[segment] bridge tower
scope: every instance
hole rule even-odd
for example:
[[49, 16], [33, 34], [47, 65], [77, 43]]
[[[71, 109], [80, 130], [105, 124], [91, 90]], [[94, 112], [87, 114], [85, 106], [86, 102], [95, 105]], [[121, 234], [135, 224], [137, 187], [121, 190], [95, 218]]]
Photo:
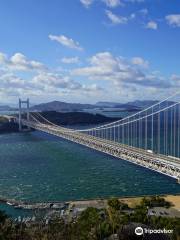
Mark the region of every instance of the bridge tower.
[[19, 120], [18, 118], [19, 122], [18, 120], [19, 124], [19, 131], [22, 131], [22, 105], [25, 104], [26, 106], [26, 118], [29, 122], [29, 115], [30, 117], [29, 112], [29, 97], [28, 99], [24, 101], [19, 98]]

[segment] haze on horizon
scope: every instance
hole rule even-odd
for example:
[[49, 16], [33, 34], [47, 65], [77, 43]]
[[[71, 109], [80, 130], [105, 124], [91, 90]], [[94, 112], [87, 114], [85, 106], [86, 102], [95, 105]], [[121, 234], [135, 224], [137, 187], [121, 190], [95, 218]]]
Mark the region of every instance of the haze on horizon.
[[48, 102], [55, 100], [69, 102], [92, 103], [103, 101], [125, 102], [148, 99], [157, 100], [177, 91], [180, 86], [180, 70], [179, 66], [180, 58], [179, 44], [180, 40], [180, 5], [179, 0], [166, 0], [166, 5], [163, 0], [62, 0], [44, 1], [2, 0], [0, 11], [0, 37], [1, 41], [0, 50], [0, 104], [7, 103], [15, 104], [19, 97], [24, 98], [30, 97], [32, 103]]

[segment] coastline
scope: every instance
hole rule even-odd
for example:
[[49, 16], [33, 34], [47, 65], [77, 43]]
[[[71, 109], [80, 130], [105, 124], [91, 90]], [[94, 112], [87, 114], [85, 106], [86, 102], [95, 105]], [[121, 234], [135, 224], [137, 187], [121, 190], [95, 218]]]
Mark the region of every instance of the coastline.
[[[37, 202], [31, 202], [23, 201], [19, 200], [7, 199], [1, 197], [0, 199], [0, 203], [10, 205], [15, 208], [20, 209], [30, 210], [41, 209], [48, 209], [53, 208], [60, 209], [65, 205], [74, 206], [82, 208], [93, 207], [97, 208], [101, 208], [106, 207], [108, 199], [113, 198], [111, 197], [106, 198], [86, 199], [82, 199], [63, 201], [57, 201]], [[145, 197], [151, 197], [156, 195], [143, 195], [141, 196], [133, 196], [117, 197], [119, 200], [127, 204], [131, 207], [133, 207], [138, 204], [139, 204], [142, 198]], [[172, 203], [173, 207], [174, 208], [179, 211], [180, 211], [180, 193], [178, 194], [158, 194], [158, 196], [160, 196], [164, 198], [168, 201]]]

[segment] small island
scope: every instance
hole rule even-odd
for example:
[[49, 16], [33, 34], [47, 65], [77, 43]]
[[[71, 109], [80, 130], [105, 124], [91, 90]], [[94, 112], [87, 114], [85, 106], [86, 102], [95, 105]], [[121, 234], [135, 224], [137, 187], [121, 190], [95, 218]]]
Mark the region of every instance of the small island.
[[18, 128], [18, 124], [13, 121], [12, 121], [6, 117], [2, 116], [0, 116], [0, 134], [7, 133], [17, 132], [19, 131]]
[[40, 112], [42, 113], [40, 114], [45, 118], [54, 123], [58, 125], [65, 125], [63, 126], [70, 125], [76, 125], [83, 124], [81, 125], [96, 124], [107, 123], [115, 121], [120, 119], [122, 118], [115, 118], [109, 117], [99, 114], [94, 114], [86, 112], [65, 112], [49, 111]]
[[[120, 119], [121, 118], [117, 118], [107, 117], [100, 114], [95, 114], [84, 112], [65, 112], [65, 113], [53, 111], [45, 111], [40, 113], [43, 117], [47, 119], [53, 123], [58, 125], [65, 126], [74, 125], [72, 126], [79, 125], [83, 125], [83, 126], [87, 125], [92, 125], [112, 122]], [[18, 124], [12, 120], [11, 120], [7, 118], [8, 117], [0, 116], [0, 134], [5, 133], [19, 132], [18, 131]], [[37, 112], [33, 114], [36, 116]], [[26, 118], [25, 114], [23, 117]]]

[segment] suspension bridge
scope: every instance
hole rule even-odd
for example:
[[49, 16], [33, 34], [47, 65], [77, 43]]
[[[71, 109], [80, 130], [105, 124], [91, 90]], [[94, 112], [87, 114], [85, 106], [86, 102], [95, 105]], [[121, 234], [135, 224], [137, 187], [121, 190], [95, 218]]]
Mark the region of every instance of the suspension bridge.
[[[29, 98], [26, 102], [19, 99], [19, 117], [15, 118], [19, 125], [20, 132], [24, 126], [38, 130], [46, 133], [51, 134], [96, 150], [130, 162], [174, 178], [180, 183], [180, 98], [179, 94], [177, 93], [143, 110], [131, 115], [117, 121], [101, 125], [96, 127], [84, 129], [72, 129], [57, 125], [45, 118], [41, 113], [29, 111]], [[26, 113], [26, 117], [24, 117], [22, 105], [26, 104], [27, 108]]]

